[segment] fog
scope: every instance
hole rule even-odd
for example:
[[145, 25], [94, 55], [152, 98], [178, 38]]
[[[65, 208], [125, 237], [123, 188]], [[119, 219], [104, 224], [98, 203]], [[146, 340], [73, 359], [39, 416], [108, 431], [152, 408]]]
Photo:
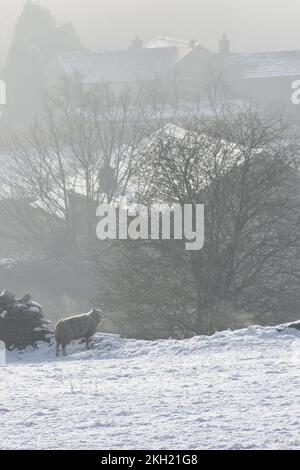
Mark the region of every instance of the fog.
[[[293, 49], [298, 49], [300, 42], [300, 31], [299, 27], [300, 7], [299, 0], [241, 0], [175, 0], [40, 0], [41, 4], [49, 8], [58, 21], [72, 21], [84, 44], [92, 50], [121, 48], [129, 43], [133, 36], [137, 34], [147, 40], [158, 34], [186, 39], [195, 38], [212, 50], [216, 50], [218, 37], [225, 31], [230, 35], [233, 50], [242, 51]], [[2, 64], [9, 45], [15, 20], [20, 13], [25, 0], [0, 0], [0, 64]]]
[[[198, 449], [299, 450], [300, 279], [300, 0], [0, 0], [0, 450], [95, 449], [101, 463], [134, 467], [137, 462], [197, 465]], [[165, 449], [188, 449], [183, 456]], [[139, 460], [126, 451], [139, 450]]]

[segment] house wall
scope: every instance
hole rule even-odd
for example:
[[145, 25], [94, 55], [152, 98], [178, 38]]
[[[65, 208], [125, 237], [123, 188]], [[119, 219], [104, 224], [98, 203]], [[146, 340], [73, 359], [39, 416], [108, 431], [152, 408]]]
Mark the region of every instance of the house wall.
[[249, 79], [240, 81], [237, 87], [237, 92], [238, 92], [260, 103], [264, 103], [268, 102], [270, 103], [279, 102], [283, 103], [289, 107], [293, 105], [291, 99], [293, 90], [291, 88], [293, 81], [299, 79], [299, 77], [272, 77], [270, 78]]

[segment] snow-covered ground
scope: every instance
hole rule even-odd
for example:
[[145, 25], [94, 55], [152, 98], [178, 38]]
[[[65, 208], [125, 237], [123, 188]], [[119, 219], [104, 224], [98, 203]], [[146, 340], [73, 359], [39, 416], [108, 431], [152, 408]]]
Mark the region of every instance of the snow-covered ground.
[[300, 331], [283, 326], [280, 332], [275, 328], [252, 327], [241, 331], [218, 333], [211, 337], [198, 337], [183, 341], [172, 340], [151, 342], [122, 339], [114, 335], [97, 335], [93, 351], [83, 352], [80, 345], [69, 346], [69, 357], [56, 359], [53, 348], [42, 346], [38, 352], [8, 353], [8, 366], [0, 368], [0, 449], [278, 449], [300, 449]]

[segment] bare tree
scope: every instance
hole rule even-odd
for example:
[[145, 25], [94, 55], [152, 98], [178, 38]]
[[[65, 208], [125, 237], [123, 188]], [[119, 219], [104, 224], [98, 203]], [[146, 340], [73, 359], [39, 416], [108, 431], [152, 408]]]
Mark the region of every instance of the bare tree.
[[[252, 108], [234, 113], [224, 109], [210, 121], [192, 120], [183, 127], [168, 126], [147, 139], [143, 151], [139, 150], [140, 174], [135, 180], [141, 202], [146, 204], [164, 202], [180, 204], [205, 204], [205, 245], [202, 251], [187, 253], [177, 248], [172, 254], [186, 266], [186, 260], [188, 255], [191, 284], [195, 298], [194, 311], [184, 315], [182, 323], [189, 324], [190, 333], [207, 333], [216, 329], [215, 315], [221, 315], [220, 305], [231, 305], [233, 309], [250, 312], [262, 321], [268, 314], [274, 316], [283, 307], [282, 298], [289, 298], [287, 315], [295, 316], [299, 287], [299, 221], [298, 162], [299, 150], [297, 138], [288, 132], [289, 126], [283, 117], [260, 113]], [[181, 294], [188, 299], [187, 291], [183, 286]], [[144, 254], [141, 258], [147, 264]], [[157, 298], [157, 291], [151, 294]]]
[[[150, 110], [146, 111], [139, 106], [140, 94], [129, 89], [114, 90], [109, 84], [102, 84], [87, 86], [79, 80], [64, 81], [60, 87], [46, 97], [43, 113], [37, 117], [29, 133], [25, 135], [15, 134], [10, 137], [9, 159], [6, 170], [0, 179], [5, 186], [11, 199], [27, 201], [31, 213], [34, 206], [46, 215], [47, 224], [56, 230], [57, 226], [63, 227], [69, 240], [76, 244], [79, 238], [83, 238], [87, 241], [92, 237], [95, 225], [96, 205], [102, 201], [110, 202], [119, 194], [125, 192], [133, 169], [133, 156], [137, 145], [145, 133]], [[30, 216], [27, 212], [23, 227]], [[38, 218], [36, 210], [36, 226]]]

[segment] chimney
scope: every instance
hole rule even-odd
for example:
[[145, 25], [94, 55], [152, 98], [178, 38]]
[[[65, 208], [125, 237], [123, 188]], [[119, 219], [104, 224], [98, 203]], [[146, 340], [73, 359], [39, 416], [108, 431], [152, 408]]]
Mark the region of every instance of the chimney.
[[194, 39], [193, 39], [189, 41], [188, 46], [190, 49], [194, 49], [197, 43], [198, 42]]
[[143, 45], [143, 40], [137, 36], [132, 40], [130, 47], [130, 48], [137, 49], [142, 49], [144, 44]]
[[226, 34], [224, 34], [222, 38], [219, 42], [219, 51], [220, 55], [226, 56], [230, 54], [230, 42]]

